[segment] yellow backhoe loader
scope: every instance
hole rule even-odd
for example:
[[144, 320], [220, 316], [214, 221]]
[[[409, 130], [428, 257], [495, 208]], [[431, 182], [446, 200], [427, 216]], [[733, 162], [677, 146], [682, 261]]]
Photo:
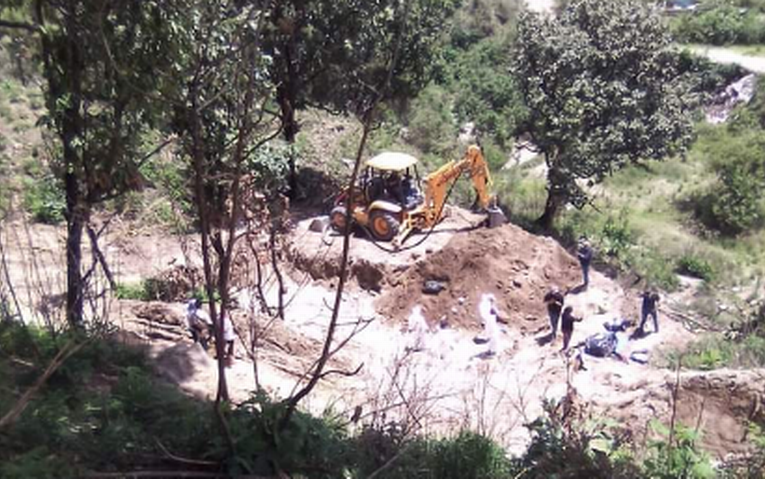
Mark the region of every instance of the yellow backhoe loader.
[[[417, 159], [408, 154], [388, 152], [376, 156], [366, 162], [366, 166], [354, 191], [352, 218], [355, 223], [369, 230], [372, 236], [378, 241], [393, 241], [395, 246], [402, 244], [412, 232], [431, 229], [443, 219], [445, 203], [452, 185], [462, 174], [469, 174], [478, 197], [478, 205], [484, 210], [488, 209], [491, 199], [489, 192], [491, 182], [490, 171], [479, 146], [471, 145], [461, 160], [448, 162], [419, 182], [416, 168]], [[336, 200], [330, 216], [330, 223], [336, 231], [344, 231], [349, 197], [347, 189]], [[420, 193], [417, 183], [422, 183], [424, 195]]]

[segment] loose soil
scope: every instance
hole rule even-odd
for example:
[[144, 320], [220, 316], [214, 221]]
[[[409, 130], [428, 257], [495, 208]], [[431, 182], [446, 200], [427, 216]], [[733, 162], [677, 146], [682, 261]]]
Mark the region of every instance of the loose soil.
[[[511, 224], [493, 229], [480, 229], [456, 235], [440, 250], [418, 260], [395, 286], [386, 292], [377, 304], [380, 313], [389, 318], [405, 318], [415, 304], [422, 305], [425, 312], [432, 320], [446, 321], [451, 326], [466, 328], [480, 327], [480, 321], [475, 314], [482, 294], [494, 293], [507, 323], [524, 331], [536, 329], [546, 318], [542, 297], [554, 285], [564, 291], [575, 288], [582, 279], [577, 261], [552, 239], [536, 237]], [[434, 296], [423, 293], [425, 281], [439, 281], [445, 286], [444, 290]]]

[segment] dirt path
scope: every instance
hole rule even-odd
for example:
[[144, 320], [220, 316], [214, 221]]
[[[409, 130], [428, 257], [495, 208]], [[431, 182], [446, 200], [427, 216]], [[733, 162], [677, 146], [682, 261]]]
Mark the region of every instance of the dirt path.
[[527, 8], [531, 11], [541, 13], [552, 13], [554, 9], [555, 5], [555, 0], [526, 0]]
[[742, 54], [733, 50], [722, 47], [694, 46], [685, 46], [691, 51], [699, 55], [706, 57], [715, 63], [728, 64], [736, 64], [752, 72], [760, 74], [765, 74], [765, 57], [757, 56], [751, 56]]

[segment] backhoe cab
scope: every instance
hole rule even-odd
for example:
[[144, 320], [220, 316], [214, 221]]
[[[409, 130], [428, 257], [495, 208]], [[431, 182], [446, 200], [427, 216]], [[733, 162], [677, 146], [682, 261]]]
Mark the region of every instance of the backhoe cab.
[[[478, 203], [485, 211], [489, 206], [490, 200], [489, 189], [491, 182], [488, 166], [479, 147], [472, 144], [467, 150], [463, 158], [459, 161], [451, 160], [420, 182], [416, 168], [417, 158], [403, 153], [385, 152], [365, 162], [365, 168], [354, 191], [354, 199], [350, 203], [347, 189], [338, 197], [330, 216], [331, 225], [337, 231], [344, 231], [348, 203], [353, 204], [352, 221], [371, 232], [374, 239], [381, 241], [393, 241], [395, 246], [402, 244], [411, 233], [435, 227], [444, 218], [444, 208], [452, 184], [466, 172], [470, 176], [478, 196]], [[423, 185], [424, 195], [420, 193], [419, 184]]]

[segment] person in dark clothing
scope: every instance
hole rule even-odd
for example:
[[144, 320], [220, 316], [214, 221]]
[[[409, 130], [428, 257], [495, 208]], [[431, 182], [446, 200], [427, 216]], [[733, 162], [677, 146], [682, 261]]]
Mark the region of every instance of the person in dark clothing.
[[583, 286], [585, 290], [588, 287], [589, 283], [589, 270], [593, 255], [593, 250], [589, 242], [585, 237], [580, 238], [577, 252], [577, 256], [582, 270], [583, 280]]
[[574, 327], [574, 322], [581, 322], [583, 318], [581, 317], [575, 317], [573, 314], [573, 309], [571, 306], [567, 306], [565, 309], [561, 318], [561, 329], [563, 336], [563, 346], [562, 351], [567, 350], [573, 333]]
[[657, 306], [659, 301], [659, 297], [658, 293], [647, 290], [642, 293], [641, 321], [638, 330], [641, 334], [645, 333], [644, 327], [648, 317], [651, 316], [653, 320], [654, 328], [654, 333], [658, 333], [659, 331], [657, 315]]
[[551, 328], [553, 338], [555, 338], [557, 334], [557, 329], [558, 321], [560, 317], [564, 302], [564, 296], [558, 288], [552, 288], [544, 297], [543, 299], [547, 307]]
[[391, 172], [386, 179], [386, 186], [385, 184], [386, 191], [389, 197], [400, 205], [404, 205], [406, 200], [404, 195], [402, 181], [401, 176], [396, 172]]

